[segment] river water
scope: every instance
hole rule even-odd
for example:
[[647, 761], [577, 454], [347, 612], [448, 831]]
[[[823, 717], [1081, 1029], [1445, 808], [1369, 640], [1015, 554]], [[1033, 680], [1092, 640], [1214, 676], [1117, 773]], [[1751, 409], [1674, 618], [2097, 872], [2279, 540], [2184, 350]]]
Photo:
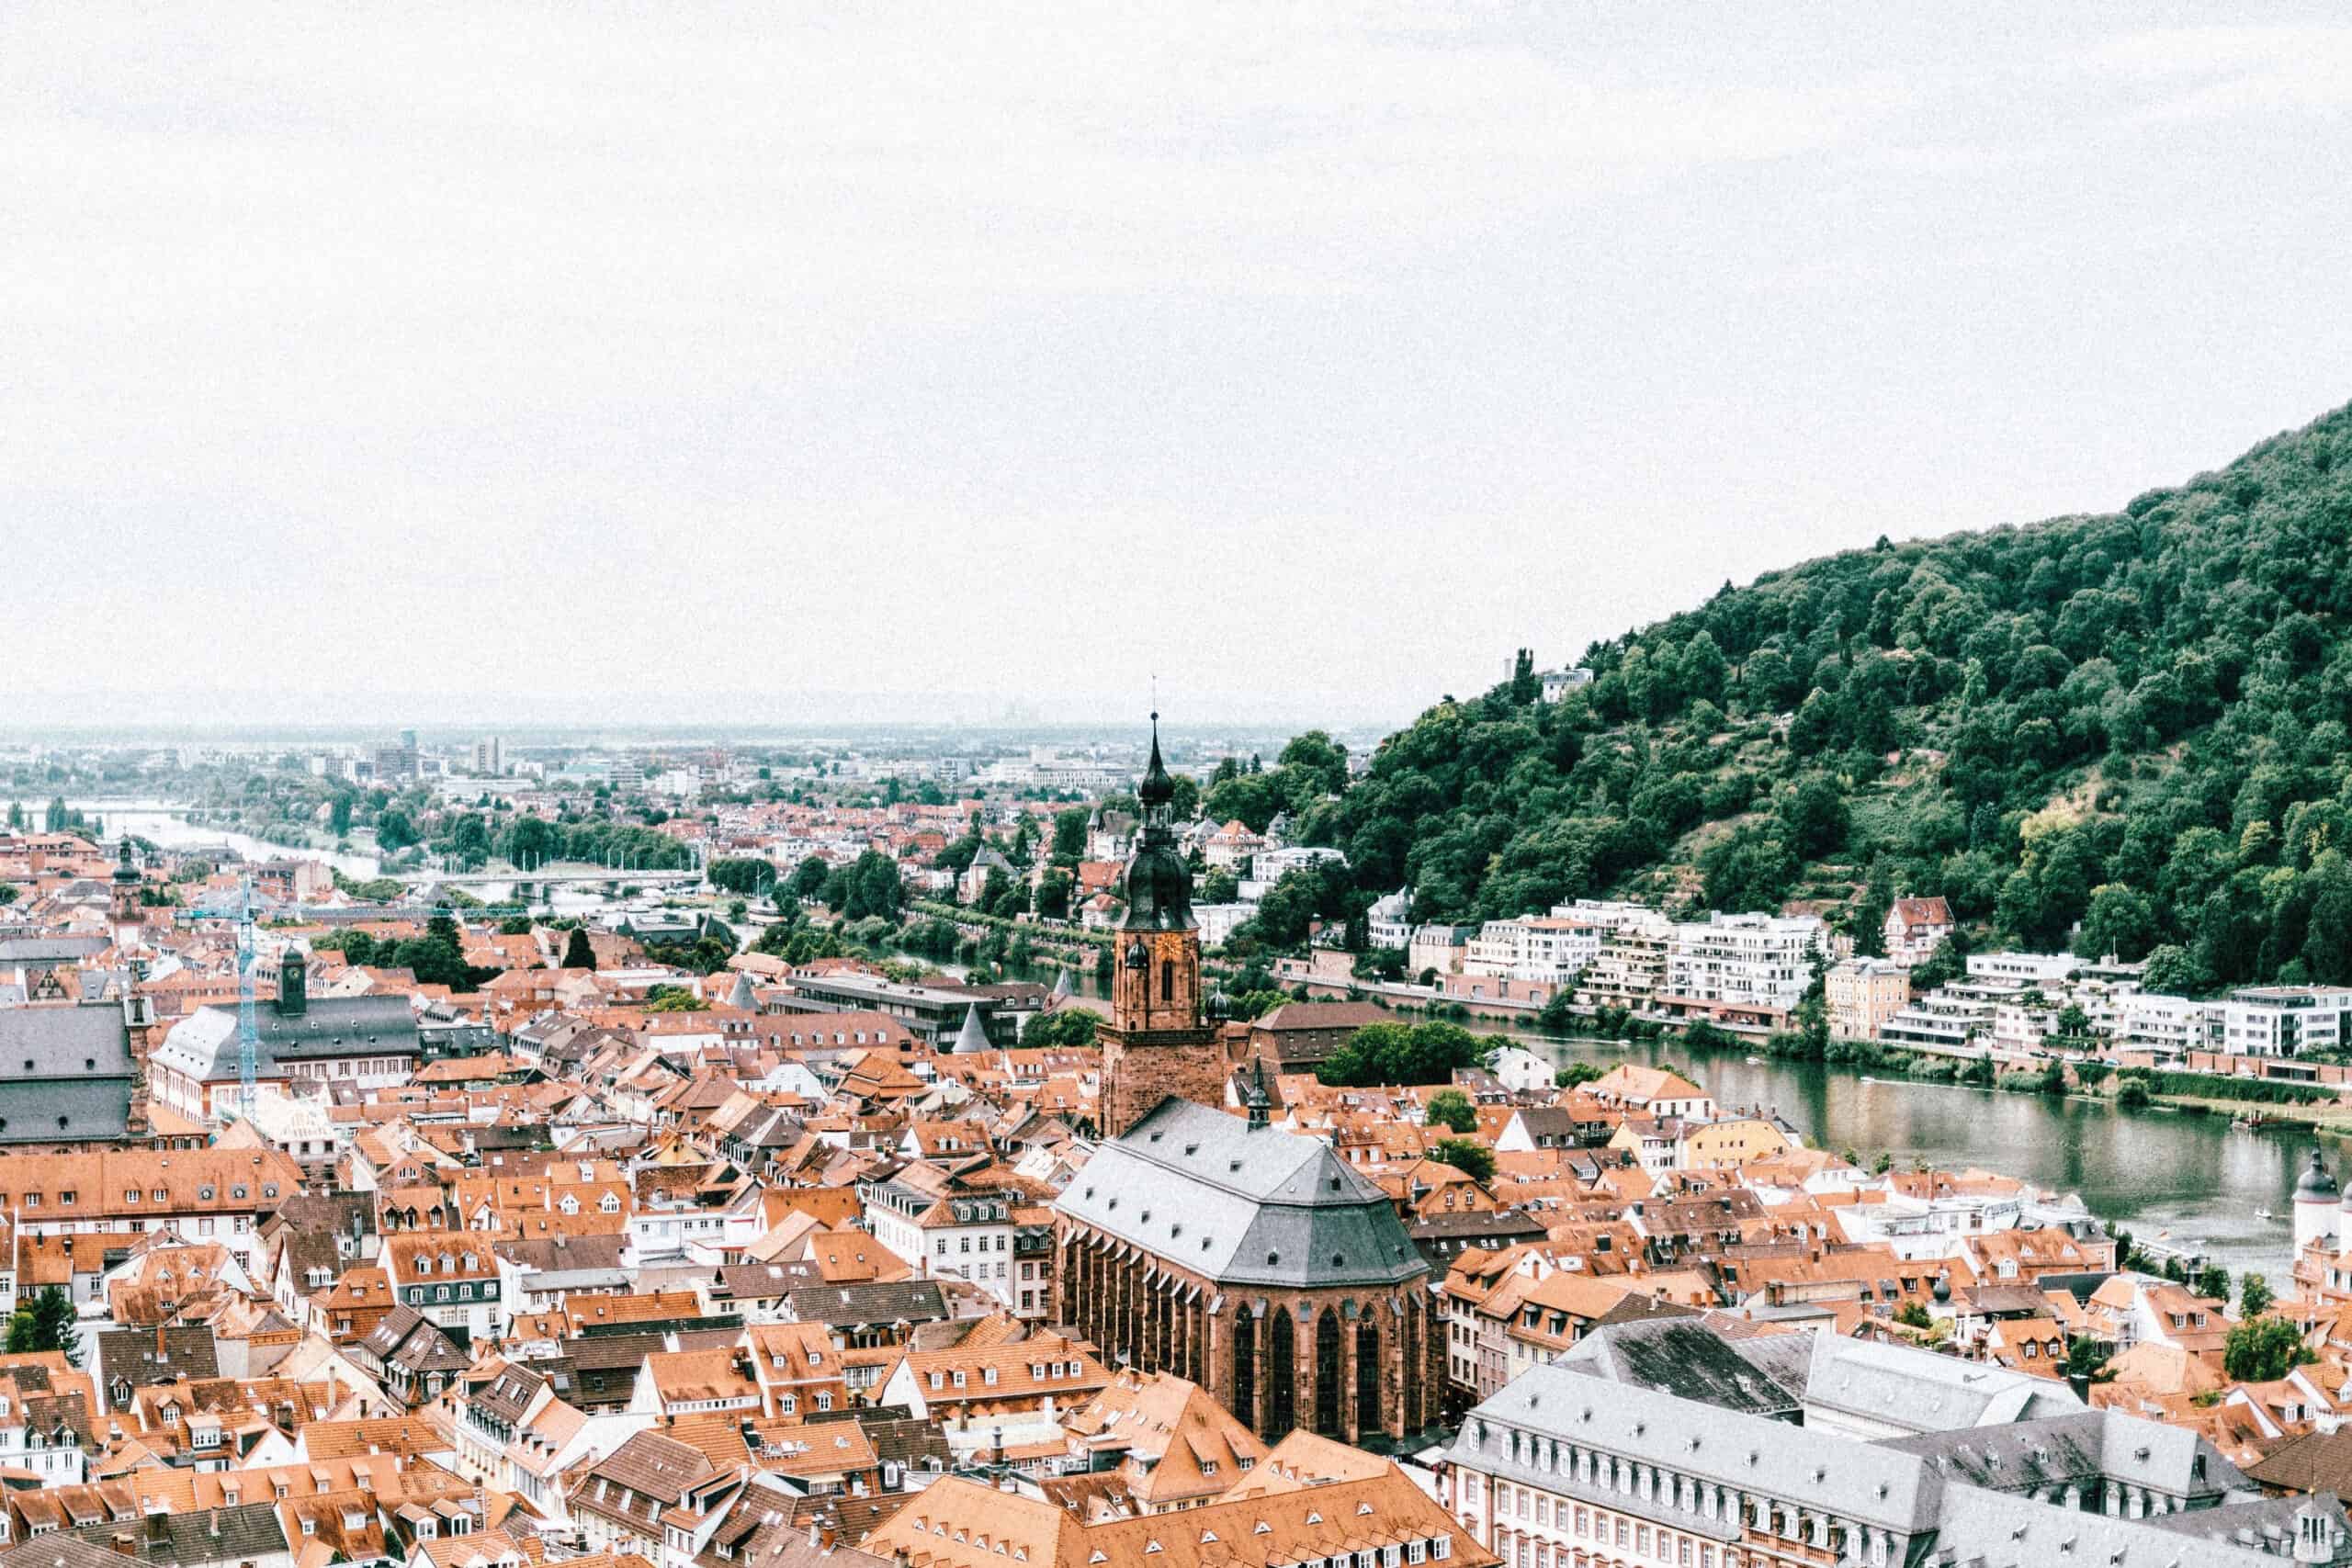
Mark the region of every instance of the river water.
[[[2099, 1100], [2000, 1092], [1896, 1079], [1869, 1081], [1849, 1068], [1768, 1058], [1751, 1065], [1740, 1052], [1693, 1052], [1674, 1042], [1609, 1043], [1516, 1036], [1526, 1047], [1556, 1063], [1580, 1058], [1606, 1067], [1621, 1060], [1679, 1066], [1696, 1075], [1717, 1101], [1777, 1109], [1819, 1147], [1857, 1152], [1866, 1163], [1883, 1152], [1902, 1165], [1918, 1159], [1949, 1170], [1975, 1166], [2081, 1198], [2094, 1213], [2141, 1236], [2204, 1250], [2233, 1273], [2251, 1269], [2282, 1282], [2291, 1264], [2291, 1193], [2315, 1137], [2303, 1128], [2256, 1134], [2232, 1131], [2228, 1115], [2190, 1116], [2160, 1109], [2124, 1113]], [[2333, 1167], [2344, 1153], [2339, 1139], [2322, 1138], [2323, 1150]]]
[[[247, 859], [303, 858], [321, 860], [352, 876], [364, 879], [377, 875], [379, 863], [370, 855], [332, 852], [332, 846], [303, 849], [273, 843], [216, 824], [192, 821], [176, 813], [175, 802], [94, 798], [67, 801], [68, 807], [99, 821], [108, 843], [126, 833], [168, 849], [227, 844]], [[46, 799], [20, 802], [28, 820], [37, 826], [49, 805]]]

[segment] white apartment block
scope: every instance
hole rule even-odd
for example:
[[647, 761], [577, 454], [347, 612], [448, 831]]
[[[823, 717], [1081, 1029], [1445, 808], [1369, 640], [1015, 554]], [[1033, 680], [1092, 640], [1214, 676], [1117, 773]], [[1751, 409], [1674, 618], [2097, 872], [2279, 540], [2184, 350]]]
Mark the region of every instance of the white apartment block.
[[1242, 884], [1242, 897], [1255, 901], [1288, 871], [1310, 868], [1322, 863], [1334, 862], [1345, 865], [1346, 858], [1343, 852], [1334, 848], [1312, 846], [1290, 846], [1260, 850], [1251, 857], [1250, 878]]
[[2043, 954], [2025, 953], [2001, 952], [1968, 955], [1965, 971], [1971, 980], [2008, 982], [2022, 987], [2053, 987], [2063, 985], [2083, 966], [2081, 961], [2069, 954]]
[[1645, 1010], [1653, 1006], [1668, 983], [1670, 951], [1676, 928], [1669, 917], [1655, 910], [1640, 910], [1623, 915], [1604, 930], [1595, 958], [1584, 976], [1579, 992], [1595, 1004]]
[[1667, 988], [1671, 996], [1681, 1002], [1785, 1012], [1794, 1008], [1811, 984], [1813, 957], [1826, 944], [1825, 924], [1816, 917], [1714, 913], [1706, 921], [1676, 924], [1668, 946]]
[[1589, 966], [1598, 956], [1604, 928], [1576, 919], [1533, 916], [1486, 922], [1468, 944], [1464, 965], [1464, 974], [1563, 984]]
[[2268, 987], [2236, 990], [2222, 1005], [2222, 1049], [2236, 1055], [2293, 1057], [2312, 1052], [2339, 1049], [2346, 1038], [2347, 1019], [2352, 1019], [2352, 989], [2335, 987]]
[[2114, 1032], [2118, 1045], [2124, 1049], [2152, 1051], [2161, 1056], [2177, 1056], [2190, 1051], [2213, 1049], [2222, 1021], [2222, 1005], [2173, 996], [2141, 993], [2117, 998]]
[[1195, 905], [1192, 908], [1197, 923], [1200, 942], [1204, 949], [1212, 950], [1223, 947], [1238, 927], [1256, 913], [1257, 906], [1244, 901], [1225, 904]]

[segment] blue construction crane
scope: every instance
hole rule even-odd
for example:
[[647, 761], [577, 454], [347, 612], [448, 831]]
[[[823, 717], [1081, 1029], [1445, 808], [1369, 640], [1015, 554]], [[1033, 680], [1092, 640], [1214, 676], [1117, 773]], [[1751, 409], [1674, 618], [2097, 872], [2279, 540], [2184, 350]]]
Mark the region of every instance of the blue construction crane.
[[239, 1114], [249, 1122], [255, 1105], [259, 1040], [255, 1002], [255, 971], [257, 955], [254, 918], [256, 911], [250, 874], [240, 877], [239, 905], [234, 913], [237, 944], [238, 1002]]

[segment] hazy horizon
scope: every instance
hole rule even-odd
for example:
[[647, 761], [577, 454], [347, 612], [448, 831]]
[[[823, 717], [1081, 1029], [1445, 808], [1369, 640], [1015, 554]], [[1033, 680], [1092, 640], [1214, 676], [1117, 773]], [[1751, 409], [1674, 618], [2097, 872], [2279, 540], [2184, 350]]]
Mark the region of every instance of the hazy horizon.
[[19, 6], [0, 19], [0, 114], [13, 180], [0, 220], [0, 499], [18, 592], [9, 726], [545, 723], [1136, 722], [1150, 705], [1199, 724], [1385, 725], [1493, 682], [1522, 644], [1546, 666], [1763, 571], [1869, 543], [2118, 508], [2352, 399], [2343, 221], [2324, 197], [2352, 163], [2352, 20], [2318, 5], [2198, 8], [1539, 12], [1384, 6], [1037, 10], [981, 5], [814, 14], [682, 5], [639, 16], [446, 6], [294, 13], [90, 5]]

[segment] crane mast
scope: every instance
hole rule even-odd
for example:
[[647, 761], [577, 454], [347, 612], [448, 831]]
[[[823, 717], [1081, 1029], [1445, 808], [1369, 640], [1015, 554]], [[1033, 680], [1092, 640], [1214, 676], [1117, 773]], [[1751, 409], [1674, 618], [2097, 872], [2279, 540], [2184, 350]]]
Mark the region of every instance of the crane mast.
[[259, 1041], [255, 1000], [255, 970], [258, 960], [255, 924], [255, 907], [251, 876], [247, 874], [240, 878], [239, 906], [236, 914], [238, 991], [238, 1110], [241, 1116], [250, 1121], [255, 1103]]

